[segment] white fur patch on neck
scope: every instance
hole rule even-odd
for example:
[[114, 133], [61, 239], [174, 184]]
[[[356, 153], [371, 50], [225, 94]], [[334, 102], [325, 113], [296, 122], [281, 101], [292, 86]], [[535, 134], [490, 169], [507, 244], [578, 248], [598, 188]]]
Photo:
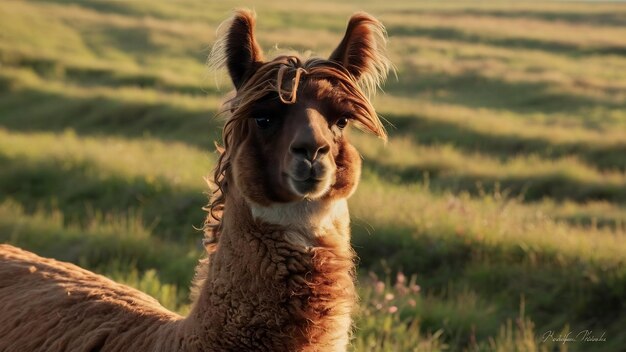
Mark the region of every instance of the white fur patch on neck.
[[310, 200], [305, 199], [294, 203], [276, 204], [267, 207], [251, 204], [251, 211], [254, 218], [271, 224], [281, 225], [287, 227], [297, 230], [303, 230], [316, 236], [321, 235], [329, 231], [337, 231], [342, 232], [347, 231], [349, 223], [349, 215], [347, 202], [346, 198], [332, 201]]

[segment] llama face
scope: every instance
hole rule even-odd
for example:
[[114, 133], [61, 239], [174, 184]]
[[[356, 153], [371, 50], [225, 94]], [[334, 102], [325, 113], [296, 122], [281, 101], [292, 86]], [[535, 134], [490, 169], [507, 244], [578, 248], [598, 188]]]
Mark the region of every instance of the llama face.
[[386, 134], [365, 93], [370, 92], [386, 77], [390, 64], [384, 53], [384, 29], [378, 21], [366, 14], [356, 14], [351, 18], [344, 38], [328, 59], [315, 58], [304, 61], [295, 56], [281, 56], [266, 62], [254, 36], [254, 18], [249, 12], [238, 12], [226, 27], [226, 32], [214, 48], [212, 55], [213, 64], [227, 67], [237, 93], [230, 103], [231, 115], [224, 128], [225, 157], [221, 160], [223, 168], [246, 199], [256, 205], [266, 206], [278, 203], [288, 203], [304, 200], [329, 200], [348, 197], [354, 190], [359, 178], [361, 164], [359, 154], [346, 137], [350, 124], [385, 138]]
[[231, 159], [234, 180], [242, 194], [249, 200], [260, 205], [290, 202], [306, 199], [312, 200], [345, 197], [352, 193], [358, 181], [360, 173], [360, 158], [356, 150], [348, 141], [346, 135], [354, 113], [342, 97], [349, 92], [343, 92], [326, 80], [306, 80], [301, 83], [297, 91], [298, 98], [294, 103], [288, 104], [282, 101], [275, 92], [252, 104], [245, 118], [242, 118], [241, 130], [248, 132], [241, 139], [236, 152]]

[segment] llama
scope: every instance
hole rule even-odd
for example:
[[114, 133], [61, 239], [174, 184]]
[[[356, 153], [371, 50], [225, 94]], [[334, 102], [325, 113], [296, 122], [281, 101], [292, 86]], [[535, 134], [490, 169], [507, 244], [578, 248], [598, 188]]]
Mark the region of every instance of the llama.
[[385, 32], [380, 22], [364, 12], [351, 16], [344, 38], [328, 59], [315, 58], [303, 59], [288, 54], [266, 62], [254, 35], [255, 16], [251, 11], [239, 10], [224, 26], [210, 58], [213, 65], [226, 67], [235, 87], [235, 95], [227, 104], [223, 141], [213, 181], [216, 186], [205, 225], [206, 258], [200, 261], [192, 291], [193, 305], [189, 315], [182, 317], [165, 309], [152, 297], [71, 264], [44, 258], [8, 245], [0, 245], [0, 351], [345, 351], [349, 343], [352, 323], [351, 316], [356, 300], [354, 281], [354, 254], [350, 244], [347, 198], [354, 192], [360, 177], [361, 162], [358, 152], [347, 140], [347, 125], [352, 124], [385, 139], [386, 133], [367, 96], [385, 79], [391, 65], [385, 54]]

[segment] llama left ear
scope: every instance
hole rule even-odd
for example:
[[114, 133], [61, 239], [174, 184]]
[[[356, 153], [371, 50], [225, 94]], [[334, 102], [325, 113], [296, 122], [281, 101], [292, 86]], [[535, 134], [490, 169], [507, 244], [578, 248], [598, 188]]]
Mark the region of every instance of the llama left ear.
[[384, 26], [377, 19], [366, 13], [356, 13], [351, 17], [344, 37], [338, 46], [330, 56], [329, 60], [337, 62], [343, 65], [348, 71], [369, 94], [374, 93], [376, 89], [385, 80], [390, 69], [392, 69], [392, 65], [386, 54], [386, 32]]

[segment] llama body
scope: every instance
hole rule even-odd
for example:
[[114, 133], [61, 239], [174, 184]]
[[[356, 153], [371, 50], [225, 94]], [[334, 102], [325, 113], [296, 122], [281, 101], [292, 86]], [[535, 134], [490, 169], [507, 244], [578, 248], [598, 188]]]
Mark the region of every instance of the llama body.
[[338, 227], [310, 228], [268, 224], [245, 216], [229, 221], [228, 210], [237, 211], [229, 199], [218, 250], [198, 265], [207, 274], [190, 315], [186, 319], [163, 308], [152, 297], [71, 264], [43, 258], [8, 245], [0, 245], [0, 351], [309, 351], [342, 351], [348, 343], [351, 309], [355, 299], [352, 277], [353, 257], [343, 223], [337, 222]]
[[182, 326], [182, 318], [160, 306], [152, 297], [71, 264], [40, 257], [8, 245], [0, 245], [0, 351], [142, 351], [169, 350], [166, 344]]
[[350, 122], [385, 139], [385, 132], [365, 93], [378, 85], [385, 77], [390, 65], [384, 54], [384, 30], [380, 23], [367, 14], [356, 14], [351, 18], [344, 38], [328, 60], [315, 58], [304, 61], [295, 56], [281, 56], [266, 62], [254, 37], [254, 16], [241, 9], [224, 27], [226, 31], [213, 49], [212, 63], [228, 69], [237, 93], [227, 106], [230, 113], [224, 128], [224, 143], [213, 180], [216, 186], [205, 228], [208, 257], [199, 263], [193, 291], [193, 306], [187, 318], [170, 312], [149, 296], [73, 265], [43, 258], [7, 245], [0, 245], [0, 351], [346, 351], [351, 329], [351, 315], [356, 298], [353, 280], [354, 255], [350, 245], [349, 218], [346, 199], [355, 191], [360, 175], [361, 163], [359, 154], [349, 142], [344, 129]]

